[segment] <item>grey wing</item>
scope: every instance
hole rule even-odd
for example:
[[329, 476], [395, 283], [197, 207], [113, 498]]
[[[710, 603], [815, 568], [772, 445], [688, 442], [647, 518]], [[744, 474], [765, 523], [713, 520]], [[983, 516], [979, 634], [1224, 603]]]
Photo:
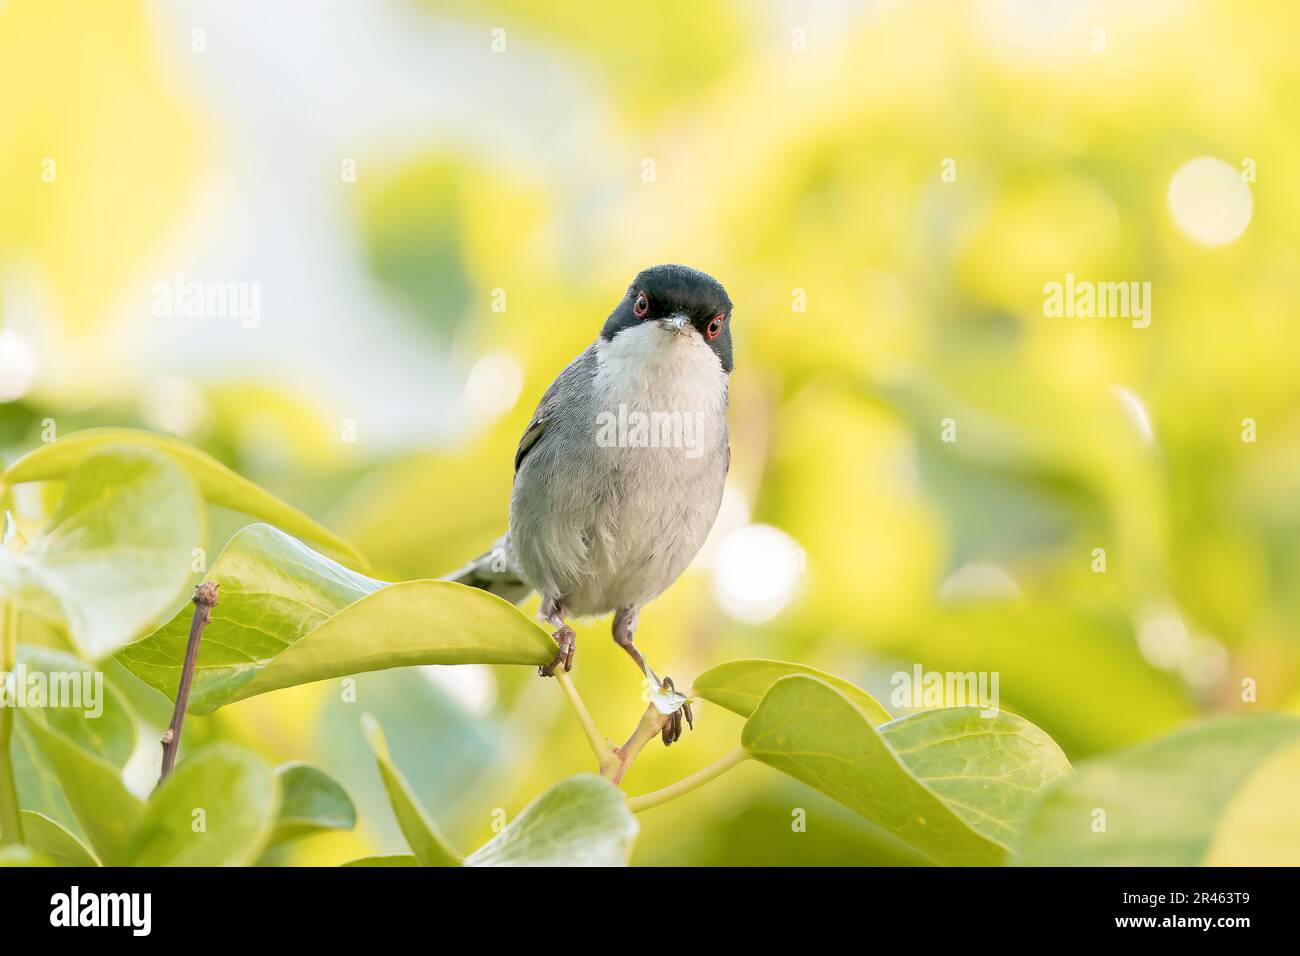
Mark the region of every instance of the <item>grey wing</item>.
[[516, 476], [527, 455], [545, 435], [554, 417], [566, 402], [572, 402], [590, 391], [591, 380], [595, 370], [595, 343], [581, 353], [561, 372], [544, 393], [533, 416], [520, 439], [515, 457], [514, 468]]
[[[569, 403], [570, 408], [580, 407], [584, 397], [590, 393], [591, 379], [595, 369], [594, 343], [566, 367], [546, 391], [520, 440], [515, 457], [515, 471], [516, 475], [530, 451], [545, 438], [559, 411]], [[443, 578], [493, 593], [515, 604], [525, 599], [534, 590], [524, 579], [516, 562], [509, 534], [497, 541], [493, 549]]]
[[514, 470], [516, 475], [526, 455], [543, 435], [550, 420], [544, 411], [545, 403], [545, 395], [542, 403], [536, 411], [532, 419], [520, 439], [514, 461]]

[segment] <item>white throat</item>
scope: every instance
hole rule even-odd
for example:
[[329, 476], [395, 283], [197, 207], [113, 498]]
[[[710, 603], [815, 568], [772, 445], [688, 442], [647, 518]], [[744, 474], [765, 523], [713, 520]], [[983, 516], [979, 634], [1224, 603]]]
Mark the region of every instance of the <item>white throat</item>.
[[651, 321], [619, 331], [612, 340], [598, 339], [596, 346], [597, 369], [594, 379], [594, 391], [598, 404], [611, 408], [623, 403], [646, 412], [700, 413], [712, 417], [725, 412], [727, 397], [727, 376], [718, 357], [695, 328], [688, 326], [679, 333], [664, 329], [656, 322]]

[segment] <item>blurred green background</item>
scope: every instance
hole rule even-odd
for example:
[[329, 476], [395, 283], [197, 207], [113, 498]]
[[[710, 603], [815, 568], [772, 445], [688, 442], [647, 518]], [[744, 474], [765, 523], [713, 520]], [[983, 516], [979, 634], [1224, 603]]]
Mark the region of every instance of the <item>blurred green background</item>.
[[[691, 570], [643, 614], [639, 642], [656, 669], [683, 684], [710, 665], [742, 656], [798, 660], [850, 678], [888, 702], [895, 671], [998, 671], [1002, 704], [1052, 733], [1073, 761], [1157, 736], [1198, 715], [1250, 708], [1300, 710], [1300, 353], [1291, 343], [1298, 311], [1300, 187], [1297, 183], [1300, 7], [1283, 2], [659, 3], [414, 2], [288, 4], [6, 1], [0, 12], [0, 266], [0, 451], [8, 463], [53, 433], [112, 423], [170, 432], [198, 444], [352, 540], [388, 580], [438, 576], [485, 549], [504, 528], [515, 443], [549, 380], [590, 340], [637, 270], [660, 261], [686, 262], [719, 277], [736, 303], [731, 475], [717, 529]], [[593, 764], [556, 687], [520, 669], [464, 667], [363, 674], [355, 705], [328, 682], [249, 700], [186, 724], [186, 743], [235, 738], [271, 759], [317, 762], [349, 788], [361, 813], [356, 833], [321, 836], [282, 851], [282, 862], [330, 864], [403, 847], [357, 722], [362, 709], [380, 718], [396, 759], [454, 842], [467, 850], [489, 837], [496, 807], [512, 816], [550, 783]], [[751, 763], [693, 795], [641, 815], [635, 863], [908, 863], [908, 852], [826, 798]], [[576, 681], [602, 729], [621, 741], [641, 711], [639, 678], [597, 620], [580, 626]], [[647, 749], [624, 783], [631, 794], [668, 784], [732, 747], [741, 719], [702, 705], [696, 731], [670, 750]], [[1044, 285], [1067, 279], [1151, 283], [1151, 323], [1044, 315]], [[238, 282], [259, 305], [253, 318], [159, 312], [159, 285]], [[164, 726], [168, 702], [121, 673], [143, 722]], [[39, 486], [14, 489], [20, 522], [38, 529], [47, 504]], [[140, 791], [156, 776], [157, 748], [144, 744], [129, 770]], [[212, 554], [242, 519], [216, 514]], [[791, 833], [793, 808], [809, 810], [808, 833]]]

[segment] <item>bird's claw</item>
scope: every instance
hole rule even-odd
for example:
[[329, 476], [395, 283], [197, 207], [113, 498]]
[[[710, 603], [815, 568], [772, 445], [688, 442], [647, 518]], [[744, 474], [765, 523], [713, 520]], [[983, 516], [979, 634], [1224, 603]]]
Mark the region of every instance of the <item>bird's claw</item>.
[[551, 635], [557, 643], [558, 647], [556, 655], [547, 665], [539, 666], [538, 671], [539, 676], [548, 677], [554, 676], [557, 667], [562, 666], [566, 672], [571, 671], [576, 647], [576, 632], [569, 625], [563, 625]]
[[[661, 731], [661, 738], [665, 746], [670, 746], [680, 738], [682, 731], [683, 716], [688, 727], [693, 730], [693, 716], [689, 700], [684, 700], [679, 708], [669, 716]], [[660, 686], [669, 692], [676, 693], [675, 687], [670, 677], [664, 676]]]

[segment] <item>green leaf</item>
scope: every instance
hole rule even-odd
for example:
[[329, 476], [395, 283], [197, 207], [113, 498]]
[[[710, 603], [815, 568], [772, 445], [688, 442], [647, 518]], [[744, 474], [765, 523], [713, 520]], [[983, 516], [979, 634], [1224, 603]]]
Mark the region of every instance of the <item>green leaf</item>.
[[86, 458], [72, 473], [53, 523], [44, 535], [19, 552], [0, 551], [0, 596], [47, 620], [65, 621], [72, 638], [87, 658], [102, 658], [150, 628], [179, 601], [191, 579], [192, 552], [206, 542], [206, 518], [198, 492], [190, 478], [164, 455], [144, 449], [105, 450]]
[[[510, 731], [500, 720], [476, 718], [419, 668], [401, 668], [358, 675], [348, 694], [324, 693], [313, 731], [318, 765], [340, 780], [346, 780], [360, 819], [366, 821], [367, 834], [377, 847], [407, 849], [379, 775], [368, 772], [375, 759], [364, 734], [360, 732], [356, 700], [366, 701], [366, 711], [383, 727], [390, 752], [398, 756], [403, 775], [424, 806], [437, 809], [438, 822], [446, 820], [449, 827], [469, 814], [478, 815], [480, 801], [475, 796], [476, 785], [511, 759], [506, 738]], [[517, 675], [524, 681], [535, 680], [530, 673]], [[358, 776], [356, 767], [364, 767], [368, 771]]]
[[45, 815], [24, 809], [21, 813], [25, 845], [49, 859], [55, 866], [94, 867], [100, 864], [90, 851], [79, 839], [59, 824]]
[[15, 732], [10, 744], [10, 754], [12, 759], [20, 806], [39, 812], [57, 821], [66, 828], [75, 830], [79, 826], [76, 816], [64, 795], [57, 775], [49, 764], [39, 746], [25, 725], [27, 721], [20, 719], [15, 722]]
[[418, 867], [419, 863], [413, 855], [407, 854], [393, 854], [391, 855], [380, 855], [361, 858], [342, 864], [343, 867]]
[[[445, 581], [421, 580], [388, 585], [347, 570], [272, 527], [257, 524], [238, 531], [214, 564], [208, 577], [221, 585], [221, 596], [201, 645], [188, 711], [203, 715], [231, 702], [284, 687], [380, 669], [419, 664], [545, 664], [554, 656], [554, 643], [548, 634], [512, 605], [488, 593]], [[184, 655], [191, 614], [185, 609], [153, 634], [122, 650], [117, 659], [142, 680], [174, 699]]]
[[270, 842], [273, 845], [327, 830], [351, 830], [355, 824], [356, 812], [353, 803], [341, 785], [323, 771], [307, 764], [294, 762], [278, 767], [275, 772], [281, 795], [278, 814]]
[[203, 749], [179, 763], [174, 772], [152, 793], [130, 843], [129, 860], [133, 866], [226, 866], [251, 864], [257, 859], [271, 835], [276, 817], [278, 797], [276, 782], [269, 768], [254, 754], [229, 744], [219, 743]]
[[[117, 686], [98, 670], [62, 652], [43, 647], [20, 645], [15, 679], [22, 678], [26, 689], [24, 698], [28, 703], [66, 701], [74, 707], [22, 707], [11, 747], [20, 805], [45, 815], [65, 827], [77, 832], [78, 821], [61, 788], [60, 780], [26, 725], [34, 721], [56, 730], [74, 744], [106, 761], [120, 772], [136, 749], [136, 721]], [[91, 684], [84, 683], [88, 674]], [[95, 706], [87, 706], [93, 698]]]
[[33, 451], [16, 462], [0, 476], [0, 484], [66, 478], [103, 448], [145, 448], [164, 454], [181, 466], [192, 478], [207, 501], [260, 518], [302, 538], [319, 543], [347, 560], [355, 567], [366, 568], [366, 560], [352, 546], [299, 511], [253, 483], [235, 473], [207, 454], [177, 439], [145, 431], [119, 428], [97, 428], [72, 433]]
[[1300, 817], [1297, 813], [1297, 796], [1300, 792], [1300, 718], [1281, 714], [1229, 716], [1183, 728], [1169, 736], [1080, 764], [1076, 773], [1043, 793], [1029, 822], [1014, 861], [1022, 865], [1107, 866], [1300, 865]]
[[1019, 716], [999, 711], [988, 716], [977, 706], [922, 711], [878, 726], [882, 737], [911, 773], [935, 793], [974, 830], [1007, 848], [1014, 843], [1033, 809], [1038, 792], [1071, 771], [1069, 760], [1050, 736]]
[[835, 688], [858, 706], [873, 724], [880, 724], [891, 719], [888, 711], [870, 695], [849, 681], [800, 664], [766, 659], [743, 659], [725, 663], [714, 667], [697, 677], [690, 694], [719, 705], [743, 717], [750, 717], [767, 691], [779, 680], [790, 675], [804, 675], [816, 678]]
[[553, 786], [530, 804], [496, 836], [465, 860], [468, 866], [622, 866], [627, 864], [639, 827], [622, 794], [606, 780], [592, 774], [583, 774], [566, 779]]
[[66, 653], [45, 647], [21, 645], [18, 650], [18, 660], [21, 670], [14, 675], [24, 677], [26, 699], [38, 709], [28, 708], [28, 715], [56, 729], [83, 748], [120, 768], [125, 766], [135, 749], [136, 731], [134, 718], [117, 689], [107, 681], [103, 672]]
[[[837, 689], [816, 678], [796, 675], [777, 680], [744, 726], [741, 743], [753, 757], [825, 793], [941, 864], [986, 865], [1001, 863], [1007, 852], [1000, 836], [1017, 825], [1022, 805], [1007, 792], [1013, 786], [1042, 786], [1065, 761], [1036, 728], [1008, 714], [983, 719], [987, 727], [970, 726], [971, 712], [964, 708], [934, 716], [916, 715], [876, 728], [858, 705]], [[1004, 741], [1004, 733], [1024, 740]], [[977, 827], [969, 821], [985, 816]], [[895, 753], [891, 741], [906, 753]]]
[[369, 714], [362, 714], [362, 727], [376, 759], [381, 777], [399, 825], [420, 866], [443, 867], [463, 865], [461, 858], [446, 842], [404, 777], [391, 760], [381, 727]]
[[127, 790], [117, 767], [103, 758], [87, 751], [61, 732], [30, 716], [24, 710], [20, 726], [35, 742], [45, 762], [57, 778], [63, 794], [95, 853], [106, 866], [123, 865], [127, 858], [127, 843], [144, 810], [142, 802]]

